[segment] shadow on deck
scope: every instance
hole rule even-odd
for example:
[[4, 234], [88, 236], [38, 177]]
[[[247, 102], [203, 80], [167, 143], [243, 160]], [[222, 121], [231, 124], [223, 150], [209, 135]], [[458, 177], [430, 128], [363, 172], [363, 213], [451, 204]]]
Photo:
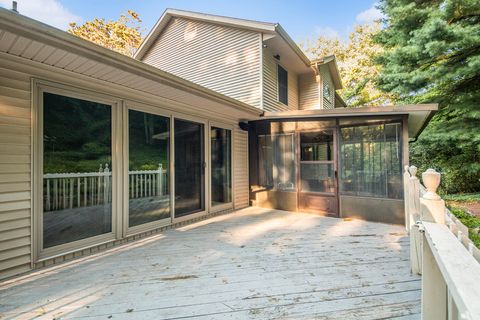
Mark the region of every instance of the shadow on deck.
[[410, 275], [408, 238], [403, 227], [357, 220], [345, 221], [341, 219], [321, 217], [314, 215], [256, 208], [247, 208], [231, 214], [216, 217], [176, 229], [100, 253], [54, 267], [40, 270], [23, 277], [0, 283], [0, 318], [31, 319], [38, 317], [49, 319], [55, 318], [170, 319], [188, 318], [203, 319], [342, 319], [420, 319], [420, 277]]

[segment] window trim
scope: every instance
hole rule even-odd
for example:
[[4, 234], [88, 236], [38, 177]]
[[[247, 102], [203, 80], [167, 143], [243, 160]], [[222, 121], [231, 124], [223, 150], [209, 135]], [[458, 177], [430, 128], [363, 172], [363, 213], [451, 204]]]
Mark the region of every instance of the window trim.
[[[123, 103], [120, 99], [107, 95], [45, 80], [32, 79], [32, 167], [32, 187], [33, 191], [32, 210], [32, 263], [35, 263], [76, 252], [81, 250], [113, 241], [122, 237], [121, 227], [122, 221], [121, 186], [123, 161], [119, 161], [122, 157], [121, 133], [122, 127], [121, 111]], [[111, 232], [54, 246], [47, 248], [43, 248], [43, 130], [44, 126], [43, 119], [43, 93], [49, 93], [105, 104], [111, 106], [112, 126], [111, 130], [112, 148], [112, 226]]]
[[172, 117], [170, 113], [148, 105], [137, 102], [125, 101], [122, 111], [126, 130], [123, 130], [123, 158], [125, 162], [122, 175], [124, 181], [122, 194], [123, 200], [123, 208], [124, 214], [122, 215], [123, 223], [123, 237], [126, 237], [152, 230], [170, 225], [172, 223], [173, 211], [172, 204], [173, 198], [171, 186], [172, 166], [172, 153], [169, 149], [169, 164], [168, 169], [170, 173], [168, 181], [170, 195], [169, 193], [170, 203], [170, 216], [171, 217], [145, 223], [140, 225], [134, 226], [129, 226], [129, 183], [128, 174], [129, 152], [129, 110], [137, 111], [167, 118], [169, 119], [169, 134], [169, 147], [171, 150], [172, 144], [172, 139], [173, 131], [171, 125], [171, 121]]
[[[285, 68], [279, 63], [277, 63], [277, 102], [278, 102], [286, 106], [288, 106], [288, 85], [288, 81], [289, 77], [288, 70]], [[285, 71], [287, 76], [286, 79], [286, 102], [281, 101], [280, 98], [280, 78], [279, 76], [280, 68]]]
[[[220, 122], [212, 121], [208, 121], [208, 157], [209, 167], [207, 180], [209, 185], [207, 200], [208, 204], [207, 206], [210, 213], [213, 213], [234, 208], [235, 191], [234, 184], [234, 170], [235, 166], [234, 151], [234, 126], [230, 125]], [[230, 157], [231, 161], [230, 168], [231, 190], [231, 200], [230, 202], [217, 205], [213, 206], [212, 203], [211, 189], [212, 177], [211, 154], [211, 128], [217, 128], [221, 129], [230, 130]]]

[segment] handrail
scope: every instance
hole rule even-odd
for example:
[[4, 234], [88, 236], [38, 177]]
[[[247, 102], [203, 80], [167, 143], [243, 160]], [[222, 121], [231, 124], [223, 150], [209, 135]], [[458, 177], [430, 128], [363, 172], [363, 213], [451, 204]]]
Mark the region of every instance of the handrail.
[[436, 320], [449, 319], [480, 319], [480, 258], [480, 252], [468, 237], [468, 229], [445, 207], [445, 203], [436, 192], [440, 182], [440, 174], [431, 168], [422, 174], [423, 186], [416, 176], [416, 167], [410, 167], [406, 166], [404, 176], [405, 211], [406, 227], [410, 235], [411, 264], [412, 272], [422, 275], [422, 319]]
[[[448, 291], [456, 305], [459, 312], [459, 319], [480, 319], [480, 265], [467, 251], [464, 247], [449, 230], [445, 225], [438, 224], [424, 221], [422, 223], [424, 230], [426, 240], [437, 265], [441, 273]], [[426, 261], [423, 263], [428, 263], [431, 261]]]

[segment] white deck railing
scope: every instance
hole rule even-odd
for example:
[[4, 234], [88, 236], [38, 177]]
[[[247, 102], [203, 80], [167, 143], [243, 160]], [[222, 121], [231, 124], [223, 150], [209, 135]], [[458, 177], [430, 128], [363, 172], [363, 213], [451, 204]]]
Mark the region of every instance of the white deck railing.
[[[98, 205], [111, 202], [111, 192], [112, 174], [107, 163], [104, 169], [101, 164], [98, 172], [74, 173], [50, 173], [44, 175], [44, 211], [50, 211], [68, 209]], [[168, 194], [168, 185], [167, 170], [162, 168], [161, 163], [157, 170], [129, 171], [129, 193], [130, 199], [146, 197], [160, 196]]]
[[410, 253], [412, 273], [422, 274], [422, 319], [480, 319], [480, 251], [474, 245], [468, 237], [468, 230], [445, 206], [445, 202], [435, 193], [440, 183], [440, 174], [431, 169], [422, 174], [422, 179], [425, 187], [421, 185], [416, 175], [417, 168], [406, 166], [404, 176], [405, 202], [405, 213], [406, 227], [410, 234]]

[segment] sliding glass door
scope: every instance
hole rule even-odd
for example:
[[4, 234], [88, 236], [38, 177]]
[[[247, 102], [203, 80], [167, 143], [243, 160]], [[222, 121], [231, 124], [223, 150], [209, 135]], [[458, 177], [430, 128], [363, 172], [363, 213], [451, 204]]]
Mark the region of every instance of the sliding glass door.
[[174, 119], [174, 151], [175, 193], [175, 218], [177, 218], [205, 210], [205, 172], [206, 166], [205, 157], [204, 128], [204, 124], [185, 120]]
[[232, 169], [231, 160], [231, 130], [215, 127], [211, 127], [210, 131], [211, 167], [211, 206], [214, 207], [231, 203], [232, 201], [232, 186], [231, 167]]
[[42, 97], [43, 109], [43, 118], [41, 122], [43, 129], [43, 179], [42, 244], [41, 249], [49, 248], [63, 245], [112, 232], [112, 162], [112, 105], [56, 94], [44, 92]]
[[128, 110], [128, 126], [129, 132], [128, 147], [129, 153], [128, 176], [128, 196], [129, 200], [128, 205], [129, 212], [128, 217], [128, 226], [132, 227], [165, 219], [169, 219], [171, 210], [170, 205], [169, 175], [170, 139], [170, 118], [162, 116], [134, 110]]

